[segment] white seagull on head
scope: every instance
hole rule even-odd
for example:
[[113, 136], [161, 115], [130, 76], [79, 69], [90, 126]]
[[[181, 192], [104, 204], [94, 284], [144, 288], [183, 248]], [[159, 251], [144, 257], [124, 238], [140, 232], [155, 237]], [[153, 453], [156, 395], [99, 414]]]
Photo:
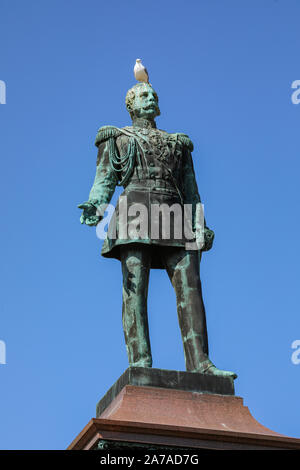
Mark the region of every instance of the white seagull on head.
[[143, 65], [141, 61], [141, 59], [136, 59], [136, 63], [134, 67], [134, 73], [136, 80], [140, 82], [149, 83], [149, 76], [147, 70]]

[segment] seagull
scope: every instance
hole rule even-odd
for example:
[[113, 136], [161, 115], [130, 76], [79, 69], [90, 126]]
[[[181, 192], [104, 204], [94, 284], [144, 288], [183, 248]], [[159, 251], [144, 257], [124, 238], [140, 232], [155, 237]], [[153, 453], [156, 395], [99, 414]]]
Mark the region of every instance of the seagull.
[[140, 82], [149, 83], [149, 76], [147, 70], [143, 65], [141, 61], [141, 59], [136, 59], [136, 63], [134, 67], [134, 73], [136, 80]]

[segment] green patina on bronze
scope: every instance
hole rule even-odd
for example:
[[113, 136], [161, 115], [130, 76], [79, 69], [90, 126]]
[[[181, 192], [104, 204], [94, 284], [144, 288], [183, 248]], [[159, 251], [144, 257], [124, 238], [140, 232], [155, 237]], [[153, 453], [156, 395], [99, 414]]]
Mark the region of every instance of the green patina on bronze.
[[[140, 443], [132, 441], [120, 441], [104, 439], [100, 439], [95, 446], [94, 450], [109, 451], [138, 451], [136, 450], [142, 451], [153, 452], [160, 456], [161, 460], [163, 456], [161, 452], [177, 453], [181, 452], [186, 456], [187, 453], [195, 452], [195, 448], [182, 447], [176, 446], [157, 445], [153, 444]], [[145, 456], [146, 458], [151, 456]], [[166, 461], [168, 458], [166, 455]], [[169, 460], [171, 457], [169, 455]]]
[[[155, 204], [166, 204], [169, 208], [174, 204], [190, 204], [193, 211], [193, 227], [196, 205], [201, 202], [196, 181], [191, 153], [193, 149], [193, 143], [185, 133], [168, 133], [156, 128], [155, 118], [160, 115], [157, 94], [150, 84], [138, 83], [126, 93], [126, 106], [132, 120], [132, 126], [121, 128], [110, 126], [101, 127], [97, 134], [95, 143], [98, 148], [97, 167], [95, 179], [87, 202], [77, 206], [84, 211], [81, 216], [81, 222], [91, 226], [97, 225], [102, 218], [103, 206], [109, 204], [117, 186], [122, 186], [129, 205], [139, 203], [149, 208]], [[176, 293], [178, 319], [181, 332], [187, 371], [204, 373], [235, 378], [236, 374], [216, 368], [209, 358], [205, 311], [202, 295], [200, 276], [200, 263], [202, 251], [208, 251], [212, 246], [215, 233], [207, 227], [204, 228], [205, 243], [201, 250], [186, 250], [186, 238], [178, 239], [174, 236], [167, 239], [146, 237], [122, 238], [118, 236], [123, 228], [119, 219], [119, 199], [113, 228], [117, 234], [117, 238], [110, 237], [110, 227], [102, 248], [102, 255], [109, 258], [115, 258], [121, 260], [123, 279], [123, 299], [122, 318], [129, 365], [137, 367], [152, 367], [152, 359], [148, 325], [147, 300], [150, 268], [165, 268]]]

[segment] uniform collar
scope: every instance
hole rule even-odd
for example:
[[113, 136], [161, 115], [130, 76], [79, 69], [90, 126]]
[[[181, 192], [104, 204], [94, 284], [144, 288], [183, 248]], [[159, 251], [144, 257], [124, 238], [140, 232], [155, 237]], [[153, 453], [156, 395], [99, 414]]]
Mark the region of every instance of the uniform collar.
[[132, 124], [134, 128], [139, 128], [152, 129], [152, 128], [156, 129], [156, 124], [154, 120], [149, 120], [142, 118], [137, 118], [133, 120]]

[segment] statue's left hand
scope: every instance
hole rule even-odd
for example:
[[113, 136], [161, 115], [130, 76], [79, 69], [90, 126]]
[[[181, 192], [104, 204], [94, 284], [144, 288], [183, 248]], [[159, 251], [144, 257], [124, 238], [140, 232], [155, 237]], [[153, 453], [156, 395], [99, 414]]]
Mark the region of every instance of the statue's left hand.
[[211, 249], [213, 244], [214, 238], [214, 232], [210, 229], [207, 227], [205, 227], [204, 230], [204, 237], [205, 243], [203, 248], [202, 251], [207, 251]]

